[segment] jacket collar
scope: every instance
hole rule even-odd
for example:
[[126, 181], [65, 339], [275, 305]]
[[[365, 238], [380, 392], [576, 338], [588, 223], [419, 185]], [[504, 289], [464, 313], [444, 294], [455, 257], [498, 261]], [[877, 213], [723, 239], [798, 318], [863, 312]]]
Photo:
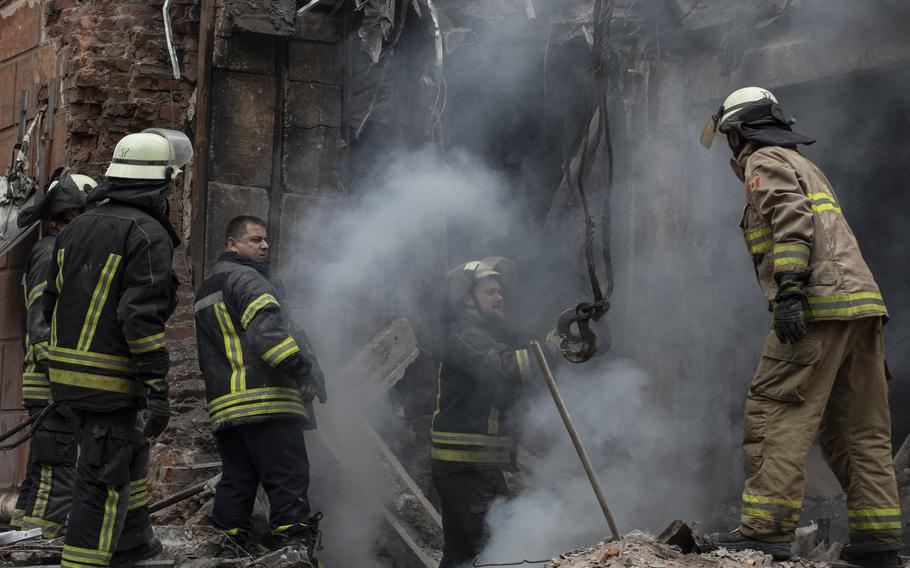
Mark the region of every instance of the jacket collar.
[[251, 267], [268, 279], [270, 276], [270, 261], [256, 262], [251, 261], [232, 251], [224, 251], [219, 256], [218, 260]]

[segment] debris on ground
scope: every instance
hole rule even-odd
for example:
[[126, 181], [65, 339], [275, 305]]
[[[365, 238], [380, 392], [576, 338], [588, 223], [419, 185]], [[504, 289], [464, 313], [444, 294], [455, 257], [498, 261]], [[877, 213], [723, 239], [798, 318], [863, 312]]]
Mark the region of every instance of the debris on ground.
[[[702, 541], [704, 537], [681, 522], [676, 522], [661, 534], [691, 545], [693, 552], [686, 554], [679, 545], [660, 543], [657, 537], [638, 531], [630, 532], [619, 541], [605, 540], [593, 547], [573, 550], [549, 561], [545, 568], [739, 568], [760, 568], [773, 566], [777, 568], [826, 568], [831, 565], [821, 559], [795, 558], [789, 561], [774, 561], [771, 556], [757, 551], [731, 551], [721, 547], [708, 552], [700, 552], [694, 542]], [[830, 548], [826, 547], [823, 552], [820, 547], [819, 552], [827, 554]], [[831, 546], [837, 548], [838, 542]], [[694, 532], [695, 540], [691, 540]], [[819, 547], [825, 546], [822, 542]]]

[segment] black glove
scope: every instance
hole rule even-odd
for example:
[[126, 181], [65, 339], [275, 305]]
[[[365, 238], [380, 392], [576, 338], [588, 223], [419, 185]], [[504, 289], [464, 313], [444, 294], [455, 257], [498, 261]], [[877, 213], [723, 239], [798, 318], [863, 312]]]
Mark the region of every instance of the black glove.
[[778, 291], [775, 301], [773, 316], [773, 325], [775, 333], [781, 343], [798, 343], [808, 332], [805, 320], [805, 313], [806, 293], [804, 288], [812, 271], [808, 269], [800, 272], [783, 272], [774, 274], [774, 278], [778, 285]]
[[168, 426], [170, 415], [170, 409], [167, 389], [164, 391], [150, 391], [147, 399], [148, 411], [148, 415], [143, 432], [143, 436], [154, 438], [161, 434]]

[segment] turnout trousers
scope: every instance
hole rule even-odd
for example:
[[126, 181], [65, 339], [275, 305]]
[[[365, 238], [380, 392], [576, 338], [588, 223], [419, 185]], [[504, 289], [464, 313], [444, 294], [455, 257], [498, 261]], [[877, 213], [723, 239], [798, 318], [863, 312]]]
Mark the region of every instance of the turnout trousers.
[[67, 526], [61, 564], [65, 568], [96, 568], [110, 565], [113, 554], [123, 552], [148, 543], [153, 537], [148, 508], [147, 478], [149, 455], [149, 441], [141, 433], [142, 422], [136, 409], [123, 409], [107, 413], [77, 411], [82, 427], [72, 508]]
[[502, 470], [494, 469], [474, 469], [468, 470], [433, 474], [434, 484], [440, 499], [444, 541], [443, 556], [438, 568], [457, 568], [466, 564], [470, 565], [476, 556], [480, 554], [486, 542], [485, 516], [492, 502], [498, 497], [507, 495], [507, 488]]
[[[63, 535], [71, 504], [77, 454], [78, 419], [72, 414], [65, 415], [52, 409], [45, 417], [31, 438], [26, 476], [20, 489], [11, 526], [23, 530], [41, 528], [44, 538], [56, 538]], [[40, 413], [44, 407], [29, 408], [30, 416]]]
[[805, 480], [805, 459], [817, 435], [824, 456], [846, 494], [851, 548], [859, 553], [901, 549], [901, 517], [891, 450], [891, 432], [883, 337], [883, 317], [870, 317], [849, 321], [815, 321], [809, 323], [807, 336], [796, 344], [781, 344], [773, 331], [768, 335], [745, 407], [743, 444], [747, 465], [747, 477], [742, 497], [741, 532], [748, 537], [771, 542], [792, 541], [802, 505]]
[[217, 447], [222, 460], [222, 476], [216, 488], [212, 517], [214, 526], [231, 535], [248, 534], [252, 528], [251, 519], [258, 487], [261, 483], [268, 497], [270, 508], [270, 526], [273, 536], [290, 538], [307, 531], [310, 509], [307, 493], [309, 482], [309, 465], [303, 430], [303, 423], [297, 419], [278, 419], [261, 422], [231, 426], [215, 432]]

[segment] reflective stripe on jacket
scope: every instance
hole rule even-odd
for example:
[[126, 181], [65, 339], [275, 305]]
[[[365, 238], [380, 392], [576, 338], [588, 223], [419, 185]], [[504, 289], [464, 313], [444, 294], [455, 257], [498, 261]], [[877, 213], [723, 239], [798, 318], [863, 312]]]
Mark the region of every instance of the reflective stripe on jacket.
[[287, 317], [274, 287], [259, 270], [233, 253], [223, 253], [198, 292], [194, 310], [195, 314], [199, 360], [205, 379], [209, 415], [215, 430], [233, 425], [291, 417], [305, 419], [310, 416], [300, 394], [300, 386], [314, 381], [310, 362], [305, 358], [300, 346], [289, 330]]
[[173, 247], [179, 242], [172, 228], [143, 209], [112, 198], [109, 202], [80, 215], [56, 239], [43, 306], [46, 318], [50, 320], [49, 373], [53, 397], [56, 402], [88, 411], [103, 412], [124, 408], [142, 408], [149, 389], [163, 391], [167, 389], [166, 376], [169, 369], [169, 357], [165, 342], [165, 323], [175, 309], [177, 280], [172, 271]]
[[35, 243], [28, 257], [22, 279], [24, 324], [25, 350], [22, 387], [23, 403], [26, 407], [45, 406], [51, 399], [51, 390], [48, 375], [48, 344], [50, 329], [44, 317], [42, 306], [42, 297], [47, 284], [50, 262], [57, 231], [51, 229], [49, 234]]
[[524, 384], [531, 376], [529, 350], [521, 347], [515, 337], [477, 315], [465, 313], [454, 323], [446, 340], [438, 377], [437, 407], [433, 416], [431, 436], [431, 458], [439, 461], [494, 465], [506, 467], [513, 463], [516, 444], [509, 411], [522, 392]]
[[857, 241], [844, 216], [841, 205], [826, 177], [812, 162], [794, 149], [766, 145], [752, 152], [749, 146], [738, 159], [744, 170], [747, 201], [740, 224], [749, 252], [752, 256], [760, 286], [769, 302], [773, 302], [778, 290], [773, 277], [775, 272], [813, 270], [807, 287], [808, 299], [807, 317], [815, 319], [849, 319], [888, 315], [879, 289], [861, 254]]

